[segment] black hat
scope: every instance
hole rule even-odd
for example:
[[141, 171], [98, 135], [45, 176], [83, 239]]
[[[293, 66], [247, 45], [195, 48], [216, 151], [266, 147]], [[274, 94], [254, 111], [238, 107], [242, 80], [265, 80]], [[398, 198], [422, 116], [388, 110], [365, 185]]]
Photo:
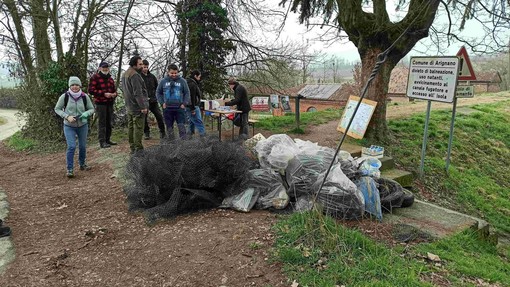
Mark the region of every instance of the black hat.
[[102, 61], [99, 65], [99, 67], [104, 68], [105, 67], [109, 67], [110, 66], [108, 62], [104, 61]]

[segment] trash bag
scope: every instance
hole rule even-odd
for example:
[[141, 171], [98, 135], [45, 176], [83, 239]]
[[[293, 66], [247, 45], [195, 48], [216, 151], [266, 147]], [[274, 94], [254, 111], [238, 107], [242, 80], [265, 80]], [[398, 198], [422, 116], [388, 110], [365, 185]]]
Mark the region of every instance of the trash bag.
[[254, 188], [250, 188], [245, 189], [242, 193], [236, 195], [225, 198], [221, 204], [220, 208], [230, 208], [238, 211], [245, 212], [249, 212], [253, 207], [257, 201], [259, 196], [259, 192]]
[[376, 158], [372, 157], [367, 157], [366, 159], [365, 157], [359, 168], [363, 176], [371, 176], [375, 178], [379, 178], [380, 176], [380, 172], [379, 170], [382, 165], [381, 161]]
[[276, 209], [283, 209], [288, 206], [289, 196], [287, 195], [287, 191], [284, 185], [281, 177], [276, 171], [269, 169], [252, 169], [247, 174], [247, 179], [244, 186], [255, 189], [260, 193], [255, 208], [260, 209], [266, 209], [272, 207]]
[[326, 171], [330, 163], [324, 156], [319, 154], [313, 155], [299, 154], [291, 159], [285, 171], [286, 180], [289, 185], [288, 195], [292, 197], [297, 198], [306, 195], [312, 195], [317, 191], [312, 188], [321, 174]]
[[[341, 219], [356, 219], [362, 217], [364, 210], [364, 199], [362, 193], [357, 189], [356, 185], [345, 176], [342, 171], [339, 164], [333, 166], [317, 197], [317, 201], [322, 205], [324, 214]], [[322, 173], [318, 178], [312, 188], [314, 190], [318, 190], [326, 173]]]
[[380, 221], [382, 220], [381, 202], [378, 187], [377, 189], [377, 184], [373, 178], [368, 176], [364, 176], [355, 182], [358, 189], [363, 195], [365, 203], [365, 212], [366, 212], [374, 216]]
[[294, 156], [294, 155], [299, 154], [299, 149], [296, 145], [294, 141], [288, 135], [282, 134], [271, 135], [269, 138], [260, 141], [256, 144], [255, 149], [257, 153], [260, 165], [263, 168], [283, 169], [287, 166], [288, 160]]

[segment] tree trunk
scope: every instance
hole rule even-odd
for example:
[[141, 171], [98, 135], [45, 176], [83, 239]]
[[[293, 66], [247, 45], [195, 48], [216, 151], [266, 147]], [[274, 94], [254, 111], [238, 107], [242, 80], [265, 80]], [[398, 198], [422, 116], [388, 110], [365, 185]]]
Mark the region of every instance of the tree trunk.
[[32, 22], [32, 26], [34, 38], [36, 60], [38, 69], [45, 69], [48, 65], [51, 60], [51, 48], [49, 40], [48, 31], [48, 14], [45, 8], [44, 0], [31, 0], [30, 4], [31, 10]]
[[117, 74], [116, 79], [116, 86], [119, 87], [120, 78], [122, 70], [122, 61], [124, 50], [124, 43], [127, 26], [130, 12], [134, 4], [135, 0], [130, 0], [129, 3], [124, 19], [123, 28], [121, 36], [119, 58], [119, 62]]
[[23, 67], [26, 72], [27, 82], [33, 82], [35, 79], [35, 71], [33, 63], [33, 59], [30, 52], [30, 48], [26, 39], [24, 32], [20, 15], [18, 10], [15, 4], [14, 0], [3, 0], [13, 20], [15, 26], [17, 42], [16, 45], [20, 55], [20, 61]]
[[50, 14], [50, 17], [52, 21], [55, 33], [55, 40], [57, 52], [57, 59], [60, 60], [64, 57], [62, 39], [60, 31], [60, 25], [58, 15], [58, 5], [57, 0], [52, 0], [51, 3], [52, 5], [50, 10], [49, 3], [48, 1], [48, 10]]
[[[388, 86], [392, 70], [398, 61], [396, 62], [388, 58], [384, 64], [383, 64], [368, 88], [365, 98], [377, 102], [376, 108], [369, 123], [365, 136], [369, 143], [374, 144], [381, 144], [384, 140], [388, 130], [386, 119], [386, 105]], [[365, 86], [377, 61], [378, 54], [382, 52], [382, 48], [372, 48], [367, 50], [365, 54], [361, 55], [362, 61], [362, 69], [361, 74]]]

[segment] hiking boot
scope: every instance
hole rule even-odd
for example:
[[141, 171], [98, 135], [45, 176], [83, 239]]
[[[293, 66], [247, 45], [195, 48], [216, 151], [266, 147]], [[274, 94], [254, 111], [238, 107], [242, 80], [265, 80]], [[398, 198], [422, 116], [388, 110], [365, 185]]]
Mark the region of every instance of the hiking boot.
[[100, 147], [103, 148], [109, 148], [112, 146], [108, 143], [100, 143]]
[[105, 142], [111, 146], [116, 145], [118, 144], [115, 142], [111, 142], [113, 141], [107, 140], [109, 141]]
[[69, 178], [73, 178], [74, 176], [74, 171], [72, 170], [67, 170], [66, 176]]
[[82, 165], [80, 165], [80, 170], [83, 171], [87, 171], [91, 169], [91, 167], [86, 164]]
[[145, 133], [144, 139], [147, 140], [151, 139], [151, 138], [149, 133]]
[[11, 235], [11, 229], [9, 227], [5, 226], [1, 227], [0, 228], [0, 238], [3, 237], [5, 237]]

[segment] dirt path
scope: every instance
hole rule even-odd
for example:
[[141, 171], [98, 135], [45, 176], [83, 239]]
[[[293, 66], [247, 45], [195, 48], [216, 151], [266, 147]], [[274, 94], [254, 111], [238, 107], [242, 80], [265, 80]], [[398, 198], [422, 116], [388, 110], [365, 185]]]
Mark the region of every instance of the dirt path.
[[89, 161], [93, 168], [90, 172], [78, 172], [75, 179], [67, 179], [64, 175], [65, 163], [64, 154], [37, 155], [21, 154], [10, 151], [0, 144], [0, 186], [7, 192], [10, 210], [6, 223], [14, 230], [11, 239], [15, 248], [16, 258], [0, 278], [0, 286], [266, 286], [288, 286], [279, 266], [268, 262], [268, 250], [274, 241], [270, 228], [277, 218], [273, 213], [253, 211], [247, 214], [225, 210], [215, 210], [177, 218], [171, 221], [162, 221], [151, 227], [146, 225], [141, 215], [128, 213], [121, 185], [115, 177], [112, 163], [126, 157], [128, 149], [125, 144], [108, 150], [89, 149]]

